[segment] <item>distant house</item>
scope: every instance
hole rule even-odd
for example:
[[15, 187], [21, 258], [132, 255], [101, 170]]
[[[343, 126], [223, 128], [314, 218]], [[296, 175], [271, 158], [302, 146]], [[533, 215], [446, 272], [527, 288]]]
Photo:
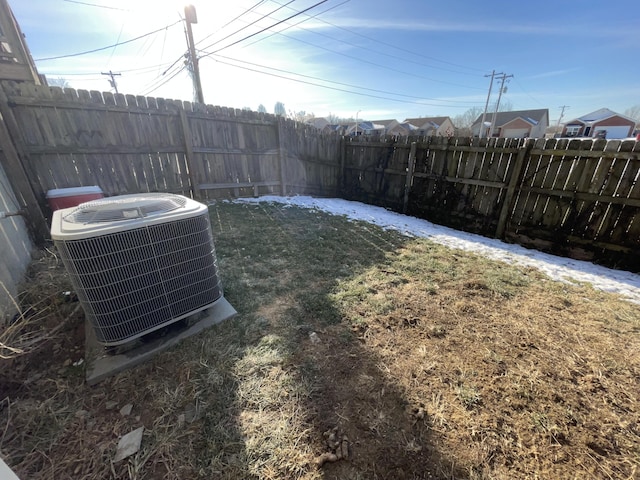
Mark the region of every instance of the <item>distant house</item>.
[[392, 128], [387, 131], [387, 135], [403, 136], [414, 135], [418, 135], [418, 127], [408, 122], [404, 122], [402, 123], [398, 123]]
[[562, 137], [586, 137], [614, 139], [630, 137], [631, 136], [636, 124], [635, 120], [612, 111], [606, 108], [602, 108], [586, 115], [572, 120], [566, 123], [562, 132]]
[[[512, 111], [497, 112], [492, 130], [492, 137], [509, 138], [544, 138], [549, 122], [549, 118], [548, 109], [538, 109], [534, 110]], [[488, 136], [490, 125], [493, 119], [493, 113], [487, 113], [485, 119], [485, 126], [482, 130], [484, 136]], [[482, 115], [480, 115], [473, 124], [471, 128], [474, 136], [478, 136], [480, 132], [480, 126], [482, 122]]]
[[371, 122], [374, 124], [379, 125], [383, 125], [385, 129], [385, 134], [390, 134], [389, 132], [395, 128], [399, 123], [397, 120], [393, 119], [385, 119], [381, 120], [375, 120]]
[[455, 127], [449, 116], [444, 117], [431, 117], [409, 118], [405, 119], [403, 123], [408, 123], [414, 125], [417, 129], [414, 134], [426, 136], [453, 136], [455, 132]]
[[385, 127], [384, 134], [392, 136], [400, 136], [417, 135], [418, 128], [410, 123], [406, 122], [401, 123], [394, 119], [387, 119], [383, 120], [376, 120], [372, 121], [373, 124], [378, 125], [382, 125]]
[[378, 135], [384, 135], [386, 130], [384, 125], [375, 123], [370, 121], [360, 121], [356, 124], [355, 122], [350, 125], [346, 130], [345, 135], [365, 135], [369, 136]]
[[329, 126], [330, 126], [329, 122], [326, 118], [320, 117], [318, 118], [312, 118], [305, 121], [306, 124], [311, 125], [320, 130], [323, 131], [327, 130], [328, 131], [330, 130]]

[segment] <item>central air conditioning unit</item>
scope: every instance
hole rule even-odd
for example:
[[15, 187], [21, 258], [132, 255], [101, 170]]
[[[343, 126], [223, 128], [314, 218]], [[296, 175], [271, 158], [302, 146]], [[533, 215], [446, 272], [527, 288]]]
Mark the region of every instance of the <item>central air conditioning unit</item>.
[[148, 193], [105, 198], [84, 203], [76, 207], [58, 210], [53, 213], [51, 235], [58, 250], [86, 315], [93, 327], [98, 341], [107, 346], [121, 345], [213, 306], [223, 296], [207, 206], [180, 195]]

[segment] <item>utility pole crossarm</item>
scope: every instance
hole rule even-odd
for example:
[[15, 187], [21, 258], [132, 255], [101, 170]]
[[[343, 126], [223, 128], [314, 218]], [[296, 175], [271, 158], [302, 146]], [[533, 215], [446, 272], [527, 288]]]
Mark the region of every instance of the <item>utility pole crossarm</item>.
[[109, 76], [112, 79], [109, 81], [112, 88], [114, 88], [116, 94], [120, 93], [118, 91], [117, 84], [114, 77], [117, 76], [121, 76], [121, 73], [114, 73], [110, 70], [109, 72], [101, 72], [102, 76], [103, 75]]

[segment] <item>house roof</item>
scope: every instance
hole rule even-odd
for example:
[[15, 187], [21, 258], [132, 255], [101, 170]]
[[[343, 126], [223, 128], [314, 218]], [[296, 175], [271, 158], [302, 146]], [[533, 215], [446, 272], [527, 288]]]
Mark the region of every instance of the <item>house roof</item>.
[[400, 129], [408, 132], [412, 132], [419, 129], [420, 128], [408, 122], [404, 122], [402, 123], [398, 123], [398, 124], [394, 126], [392, 130]]
[[443, 116], [439, 117], [429, 117], [409, 118], [405, 119], [403, 123], [410, 123], [418, 127], [421, 127], [427, 124], [436, 128], [443, 124], [445, 120], [450, 118], [447, 116]]
[[314, 118], [310, 119], [305, 122], [306, 123], [315, 127], [321, 129], [329, 125], [329, 121], [324, 118], [320, 117], [318, 118]]
[[607, 108], [602, 108], [600, 109], [580, 117], [567, 122], [567, 125], [574, 123], [580, 123], [587, 124], [596, 122], [610, 118], [616, 116], [635, 122], [635, 120], [625, 116], [617, 113]]
[[[543, 118], [546, 114], [548, 120], [548, 109], [537, 109], [535, 110], [509, 111], [501, 112], [497, 112], [494, 126], [499, 127], [514, 120], [514, 119], [521, 118], [532, 125], [537, 125]], [[493, 117], [493, 113], [487, 113], [485, 121], [490, 121]], [[473, 125], [479, 124], [482, 120], [482, 114], [475, 121]]]
[[380, 125], [385, 125], [383, 126], [388, 127], [391, 123], [396, 122], [398, 121], [394, 119], [386, 119], [384, 120], [376, 120], [372, 121], [372, 123]]

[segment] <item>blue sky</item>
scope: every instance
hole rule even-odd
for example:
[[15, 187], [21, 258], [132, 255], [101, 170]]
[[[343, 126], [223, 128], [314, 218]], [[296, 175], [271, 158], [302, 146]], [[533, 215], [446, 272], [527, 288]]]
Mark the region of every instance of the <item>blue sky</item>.
[[[553, 125], [565, 104], [565, 121], [604, 107], [622, 113], [640, 103], [640, 9], [635, 1], [621, 0], [576, 2], [548, 0], [530, 2], [458, 0], [435, 2], [424, 0], [296, 0], [193, 0], [199, 18], [192, 27], [199, 55], [205, 103], [230, 107], [256, 109], [261, 103], [271, 113], [276, 102], [284, 102], [286, 111], [373, 119], [460, 115], [473, 107], [485, 108], [491, 70], [511, 75], [502, 98], [513, 110], [548, 108]], [[40, 72], [51, 78], [63, 77], [73, 88], [112, 91], [104, 72], [122, 73], [116, 79], [120, 93], [193, 100], [192, 83], [182, 61], [187, 46], [181, 17], [183, 2], [166, 0], [9, 0]], [[51, 59], [121, 43], [157, 30], [152, 34], [128, 43], [87, 54]], [[492, 102], [497, 99], [498, 89], [494, 83]]]

